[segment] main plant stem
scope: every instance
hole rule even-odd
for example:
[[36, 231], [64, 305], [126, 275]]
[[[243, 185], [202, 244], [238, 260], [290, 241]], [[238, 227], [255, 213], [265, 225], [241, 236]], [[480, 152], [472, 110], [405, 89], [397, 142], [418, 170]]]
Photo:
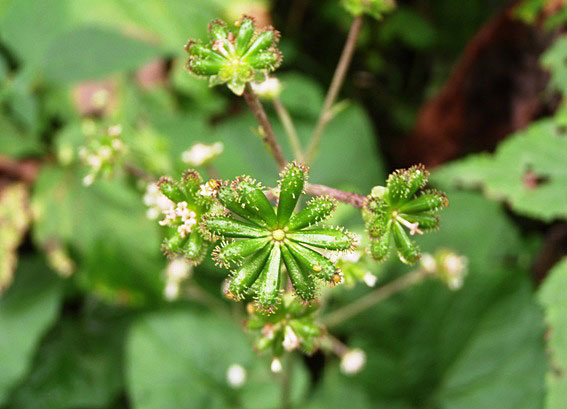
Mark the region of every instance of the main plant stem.
[[383, 300], [424, 280], [430, 273], [420, 269], [409, 273], [373, 291], [353, 302], [329, 314], [322, 319], [323, 323], [328, 327], [333, 327], [355, 316]]
[[275, 110], [279, 118], [283, 125], [287, 135], [294, 153], [295, 158], [299, 161], [303, 163], [303, 154], [301, 146], [297, 132], [289, 113], [278, 97], [274, 97], [272, 101]]
[[352, 59], [356, 45], [357, 40], [363, 23], [363, 15], [361, 14], [353, 19], [345, 44], [325, 99], [324, 104], [314, 131], [305, 157], [307, 164], [311, 162], [319, 146], [322, 134], [327, 124], [332, 118], [332, 108], [335, 102], [339, 92], [342, 87], [344, 80]]
[[283, 154], [281, 147], [278, 142], [270, 122], [264, 109], [258, 97], [247, 82], [243, 95], [247, 103], [262, 129], [262, 135], [263, 141], [267, 144], [279, 167], [281, 170], [285, 167], [287, 162]]

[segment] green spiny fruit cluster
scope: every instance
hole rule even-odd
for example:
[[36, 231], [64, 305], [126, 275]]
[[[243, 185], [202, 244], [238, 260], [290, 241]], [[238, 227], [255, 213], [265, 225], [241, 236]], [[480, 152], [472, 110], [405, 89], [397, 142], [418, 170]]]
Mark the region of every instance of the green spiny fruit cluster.
[[[207, 186], [203, 181], [199, 173], [194, 170], [188, 170], [184, 174], [180, 182], [176, 182], [166, 177], [162, 177], [158, 183], [159, 190], [173, 203], [171, 208], [165, 212], [165, 218], [160, 221], [160, 225], [167, 226], [167, 234], [162, 246], [163, 251], [168, 257], [182, 256], [196, 264], [200, 263], [212, 245], [212, 241], [204, 237], [198, 226], [204, 214], [214, 209], [215, 201], [213, 197], [202, 194], [203, 188]], [[218, 183], [213, 180], [206, 183]]]
[[200, 77], [208, 77], [210, 86], [225, 84], [237, 95], [242, 95], [246, 84], [253, 80], [263, 80], [267, 73], [275, 70], [281, 64], [282, 54], [276, 47], [279, 40], [279, 32], [270, 26], [262, 29], [257, 28], [253, 18], [245, 16], [235, 23], [233, 27], [228, 27], [223, 21], [217, 20], [209, 24], [209, 33], [210, 41], [205, 44], [200, 41], [190, 40], [186, 47], [189, 57], [186, 66], [189, 71]]
[[319, 307], [317, 303], [306, 304], [290, 293], [286, 293], [282, 298], [282, 303], [277, 312], [271, 315], [266, 315], [256, 309], [252, 303], [248, 305], [248, 318], [245, 323], [245, 327], [256, 334], [255, 347], [258, 352], [271, 351], [273, 357], [279, 357], [286, 351], [291, 351], [298, 348], [307, 354], [315, 352], [319, 344], [319, 340], [323, 332], [323, 328], [315, 322], [315, 314]]
[[203, 219], [202, 228], [211, 239], [220, 238], [225, 240], [214, 250], [214, 257], [218, 264], [224, 266], [235, 265], [226, 295], [240, 300], [248, 295], [253, 295], [259, 309], [266, 312], [273, 312], [280, 302], [283, 289], [287, 284], [287, 279], [281, 268], [283, 262], [295, 293], [307, 303], [316, 297], [317, 282], [336, 284], [342, 280], [341, 274], [333, 261], [312, 248], [334, 251], [350, 251], [354, 244], [354, 236], [342, 229], [316, 226], [318, 223], [328, 218], [336, 209], [336, 200], [326, 197], [317, 197], [308, 202], [305, 208], [296, 214], [294, 210], [305, 186], [308, 170], [302, 165], [292, 161], [282, 172], [279, 184], [279, 200], [275, 212], [259, 184], [247, 177], [238, 178], [220, 187], [216, 198], [232, 213], [221, 215], [208, 215]]
[[426, 183], [429, 174], [421, 164], [407, 169], [397, 170], [389, 176], [386, 187], [379, 186], [375, 187], [364, 203], [363, 214], [370, 239], [370, 253], [376, 260], [381, 261], [386, 260], [394, 247], [402, 263], [413, 264], [420, 258], [420, 251], [416, 243], [408, 236], [407, 229], [411, 235], [418, 234], [437, 228], [439, 224], [439, 218], [436, 214], [441, 208], [448, 205], [448, 200], [443, 193], [433, 190], [422, 190]]

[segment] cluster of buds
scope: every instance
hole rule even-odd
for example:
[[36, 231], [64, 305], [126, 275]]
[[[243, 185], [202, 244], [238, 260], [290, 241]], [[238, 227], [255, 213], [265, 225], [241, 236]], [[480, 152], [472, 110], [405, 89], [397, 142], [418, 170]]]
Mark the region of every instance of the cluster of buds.
[[258, 352], [270, 350], [273, 359], [279, 359], [285, 351], [292, 351], [300, 348], [304, 353], [311, 354], [316, 350], [324, 330], [320, 325], [315, 322], [315, 314], [319, 307], [316, 303], [306, 304], [291, 293], [286, 293], [282, 298], [281, 306], [275, 314], [265, 315], [255, 307], [253, 303], [247, 305], [248, 317], [244, 327], [256, 334], [255, 347]]
[[79, 150], [79, 156], [82, 162], [89, 168], [89, 172], [83, 179], [83, 185], [88, 186], [93, 184], [99, 174], [105, 177], [109, 177], [112, 173], [123, 157], [125, 152], [125, 146], [121, 138], [122, 128], [119, 124], [110, 127], [102, 135], [91, 137], [86, 146], [82, 146]]
[[459, 255], [453, 251], [446, 249], [440, 249], [433, 255], [426, 253], [421, 258], [420, 263], [423, 270], [428, 273], [435, 275], [452, 290], [459, 290], [463, 285], [464, 279], [468, 272], [467, 267], [467, 261], [466, 257]]
[[399, 259], [406, 264], [414, 264], [420, 258], [420, 251], [417, 245], [409, 236], [420, 234], [437, 228], [439, 224], [439, 219], [435, 212], [448, 205], [448, 200], [443, 193], [433, 190], [422, 190], [428, 180], [428, 173], [421, 164], [407, 169], [398, 170], [391, 174], [388, 178], [386, 187], [380, 186], [373, 188], [371, 193], [366, 199], [363, 209], [363, 215], [371, 242], [369, 250], [372, 256], [379, 261], [385, 260], [391, 252], [392, 247], [396, 249]]
[[296, 294], [307, 303], [315, 298], [319, 281], [333, 285], [342, 282], [342, 275], [333, 261], [313, 248], [331, 251], [348, 251], [353, 249], [355, 239], [352, 234], [340, 228], [318, 227], [318, 223], [328, 218], [336, 209], [336, 200], [326, 197], [317, 197], [308, 202], [305, 208], [296, 214], [294, 210], [306, 184], [307, 170], [305, 166], [292, 162], [282, 171], [279, 183], [279, 198], [276, 212], [265, 195], [261, 186], [249, 177], [240, 177], [219, 187], [217, 198], [231, 214], [206, 216], [201, 224], [210, 240], [222, 237], [223, 241], [212, 254], [220, 266], [235, 266], [227, 291], [229, 298], [242, 299], [249, 295], [254, 296], [258, 308], [266, 312], [273, 312], [281, 300], [281, 294], [287, 282], [286, 275], [282, 273], [282, 263], [286, 267], [287, 275]]
[[195, 264], [200, 263], [212, 244], [210, 240], [204, 237], [201, 231], [197, 226], [204, 214], [210, 211], [214, 206], [214, 198], [210, 196], [205, 196], [200, 193], [206, 185], [197, 171], [193, 170], [187, 170], [179, 183], [163, 176], [158, 183], [158, 187], [162, 194], [171, 201], [171, 206], [163, 211], [164, 219], [160, 220], [159, 224], [167, 227], [168, 233], [162, 247], [164, 253], [170, 257], [176, 256], [182, 256]]
[[191, 148], [181, 153], [181, 158], [184, 163], [191, 166], [196, 167], [202, 166], [208, 164], [222, 153], [224, 149], [224, 146], [222, 142], [217, 142], [210, 145], [199, 143], [192, 145]]
[[209, 26], [210, 41], [205, 44], [199, 41], [190, 40], [186, 47], [189, 57], [186, 66], [190, 72], [200, 77], [208, 78], [211, 86], [225, 84], [237, 95], [242, 95], [246, 84], [252, 81], [262, 80], [270, 72], [275, 70], [281, 64], [282, 58], [281, 52], [276, 48], [280, 33], [270, 26], [261, 29], [257, 29], [253, 18], [244, 16], [231, 27], [219, 20], [212, 22]]
[[396, 6], [395, 0], [341, 0], [343, 7], [350, 13], [355, 16], [358, 16], [363, 14], [367, 14], [377, 19], [381, 19], [384, 14], [393, 10]]
[[172, 301], [178, 298], [180, 292], [181, 284], [190, 277], [192, 270], [191, 264], [183, 258], [175, 258], [169, 262], [166, 268], [165, 273], [166, 284], [164, 290], [164, 296], [168, 301]]

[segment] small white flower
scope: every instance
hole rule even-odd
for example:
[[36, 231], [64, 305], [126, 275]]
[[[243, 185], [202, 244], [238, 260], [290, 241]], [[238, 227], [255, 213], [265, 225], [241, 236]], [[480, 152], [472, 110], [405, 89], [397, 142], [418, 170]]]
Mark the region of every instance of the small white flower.
[[108, 135], [112, 137], [117, 137], [121, 135], [122, 131], [122, 126], [119, 124], [115, 124], [117, 125], [110, 126], [108, 129]]
[[112, 158], [113, 152], [111, 148], [107, 146], [102, 146], [98, 151], [98, 157], [99, 155], [101, 161], [108, 161]]
[[360, 252], [356, 251], [345, 252], [341, 257], [341, 260], [355, 263], [359, 261], [361, 256]]
[[281, 372], [283, 368], [281, 362], [279, 358], [274, 358], [271, 363], [271, 370], [273, 373], [277, 373]]
[[432, 255], [428, 253], [424, 253], [420, 259], [420, 263], [423, 269], [424, 270], [429, 273], [433, 273], [435, 272], [437, 268], [437, 264], [435, 259]]
[[178, 298], [180, 290], [179, 285], [179, 283], [175, 281], [168, 281], [164, 289], [164, 296], [166, 300], [171, 301], [172, 301]]
[[368, 272], [364, 274], [363, 279], [363, 280], [367, 286], [372, 287], [376, 286], [377, 278], [374, 274], [370, 273], [372, 272]]
[[300, 341], [296, 334], [290, 326], [289, 325], [285, 327], [285, 332], [284, 339], [282, 344], [285, 350], [288, 351], [292, 351], [298, 348], [300, 344]]
[[176, 258], [168, 263], [166, 270], [166, 275], [169, 280], [176, 281], [180, 281], [189, 278], [191, 271], [191, 264], [183, 258]]
[[89, 186], [93, 184], [95, 179], [95, 175], [93, 174], [87, 174], [82, 180], [83, 185], [85, 186]]
[[463, 285], [464, 281], [464, 277], [466, 274], [466, 258], [455, 254], [450, 252], [443, 260], [443, 267], [445, 271], [447, 278], [447, 283], [448, 287], [452, 290], [456, 290], [460, 289]]
[[340, 364], [340, 368], [343, 373], [347, 375], [354, 375], [362, 370], [366, 363], [366, 355], [364, 351], [360, 349], [356, 348], [348, 351], [342, 356]]
[[216, 190], [215, 189], [211, 187], [209, 183], [205, 183], [205, 184], [200, 185], [200, 189], [199, 194], [206, 197], [210, 197], [215, 196], [216, 192]]
[[200, 143], [194, 144], [189, 150], [182, 152], [182, 161], [187, 164], [191, 166], [200, 166], [211, 160], [222, 153], [224, 149], [224, 145], [220, 142], [217, 142], [211, 145], [208, 145]]
[[245, 382], [247, 377], [247, 373], [245, 368], [238, 364], [231, 364], [227, 370], [226, 377], [227, 382], [229, 386], [236, 389], [242, 387]]
[[86, 157], [86, 159], [87, 165], [91, 167], [92, 169], [96, 171], [100, 169], [103, 163], [103, 161], [101, 157], [97, 155], [91, 154]]
[[250, 83], [254, 92], [262, 98], [272, 99], [279, 96], [281, 92], [282, 88], [280, 81], [275, 77], [268, 77], [263, 81], [258, 83], [254, 82]]

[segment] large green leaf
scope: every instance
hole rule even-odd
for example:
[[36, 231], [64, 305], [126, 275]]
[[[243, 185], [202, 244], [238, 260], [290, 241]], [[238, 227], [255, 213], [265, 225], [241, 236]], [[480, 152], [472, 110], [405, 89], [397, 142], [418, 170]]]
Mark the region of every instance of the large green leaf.
[[558, 218], [567, 218], [567, 196], [565, 188], [567, 184], [567, 138], [551, 118], [534, 123], [527, 128], [516, 133], [500, 145], [494, 155], [484, 154], [475, 155], [449, 164], [434, 173], [432, 180], [444, 186], [458, 185], [470, 188], [480, 186], [488, 197], [493, 199], [506, 200], [515, 211], [524, 215], [549, 221]]
[[29, 366], [35, 349], [44, 333], [56, 318], [59, 309], [61, 294], [61, 289], [59, 283], [53, 274], [38, 260], [22, 259], [16, 274], [14, 283], [7, 292], [0, 297], [0, 360], [1, 364], [0, 377], [0, 405], [4, 402], [14, 385], [22, 378]]
[[48, 335], [40, 347], [32, 369], [23, 383], [19, 385], [10, 400], [11, 407], [22, 409], [36, 409], [39, 401], [45, 409], [103, 408], [108, 406], [116, 397], [122, 385], [122, 357], [125, 325], [115, 318], [102, 316], [99, 320], [88, 317], [82, 320], [66, 319], [60, 322]]
[[117, 31], [94, 26], [90, 27], [86, 26], [71, 30], [58, 37], [49, 48], [45, 56], [43, 69], [48, 79], [60, 82], [74, 82], [84, 80], [100, 78], [115, 72], [132, 70], [160, 54], [160, 50], [147, 43], [125, 35]]
[[539, 291], [539, 299], [541, 303], [545, 308], [546, 321], [549, 326], [549, 333], [548, 344], [550, 361], [550, 366], [547, 377], [547, 388], [546, 409], [559, 409], [563, 408], [567, 399], [567, 378], [564, 376], [567, 371], [567, 299], [565, 295], [567, 292], [567, 259], [562, 259], [551, 271], [548, 277]]
[[36, 221], [33, 226], [34, 239], [43, 247], [54, 241], [71, 248], [80, 257], [79, 264], [78, 281], [87, 289], [110, 301], [139, 304], [153, 299], [160, 298], [163, 286], [161, 276], [164, 260], [160, 253], [160, 237], [157, 223], [146, 218], [145, 211], [141, 196], [133, 191], [121, 180], [97, 180], [93, 186], [85, 187], [81, 182], [81, 175], [77, 168], [64, 169], [47, 166], [43, 168], [36, 182], [36, 188], [31, 202]]
[[[546, 50], [541, 59], [542, 65], [550, 71], [551, 77], [549, 86], [555, 91], [565, 93], [565, 88], [564, 86], [567, 82], [567, 35], [563, 35], [556, 39], [550, 48]], [[567, 14], [567, 7], [565, 7], [564, 14]]]
[[[128, 361], [127, 372], [128, 391], [135, 409], [188, 408], [219, 408], [242, 407], [252, 409], [265, 409], [278, 408], [280, 403], [279, 382], [268, 370], [269, 362], [265, 360], [258, 360], [242, 330], [231, 322], [201, 311], [183, 309], [158, 312], [140, 318], [131, 329], [127, 350]], [[226, 371], [232, 363], [245, 367], [248, 373], [246, 382], [241, 389], [230, 389], [226, 380]], [[307, 376], [300, 362], [296, 362], [292, 384], [291, 399], [296, 402], [303, 396], [307, 382]]]

